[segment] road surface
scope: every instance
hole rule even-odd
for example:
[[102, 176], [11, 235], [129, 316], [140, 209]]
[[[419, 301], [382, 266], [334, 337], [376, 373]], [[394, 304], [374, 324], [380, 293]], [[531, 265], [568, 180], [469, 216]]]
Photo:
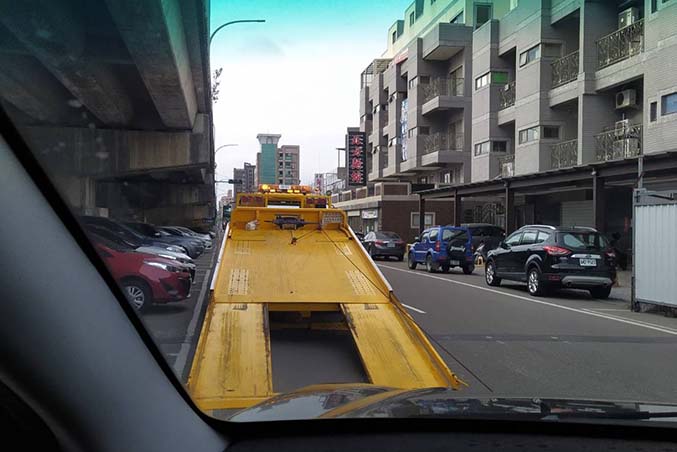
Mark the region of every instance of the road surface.
[[479, 268], [470, 276], [454, 270], [449, 274], [429, 274], [422, 270], [409, 270], [405, 263], [378, 261], [378, 265], [414, 318], [433, 340], [449, 367], [471, 385], [463, 393], [501, 396], [556, 397], [677, 402], [677, 360], [672, 359], [677, 341], [677, 319], [631, 312], [624, 301], [610, 299], [604, 301], [591, 299], [587, 292], [568, 290], [547, 298], [533, 298], [522, 284], [505, 282], [498, 288], [487, 287], [483, 278], [483, 268]]
[[[484, 283], [482, 267], [469, 276], [453, 269], [449, 274], [429, 274], [422, 270], [409, 270], [404, 263], [393, 261], [376, 261], [379, 267], [413, 317], [429, 336], [448, 366], [470, 385], [458, 396], [553, 397], [677, 402], [677, 362], [674, 358], [677, 342], [677, 319], [628, 311], [627, 302], [618, 299], [594, 300], [585, 292], [569, 290], [547, 297], [536, 298], [529, 296], [523, 284], [505, 282], [498, 288], [489, 287]], [[163, 352], [181, 379], [185, 382], [203, 320], [215, 257], [212, 250], [199, 257], [197, 279], [190, 299], [182, 303], [153, 307], [143, 318]], [[272, 341], [276, 391], [288, 391], [307, 384], [318, 383], [311, 376], [311, 370], [321, 369], [322, 382], [350, 382], [364, 379], [358, 359], [340, 347], [341, 339], [322, 338], [310, 344], [291, 338]], [[294, 366], [287, 364], [300, 356], [302, 360]]]

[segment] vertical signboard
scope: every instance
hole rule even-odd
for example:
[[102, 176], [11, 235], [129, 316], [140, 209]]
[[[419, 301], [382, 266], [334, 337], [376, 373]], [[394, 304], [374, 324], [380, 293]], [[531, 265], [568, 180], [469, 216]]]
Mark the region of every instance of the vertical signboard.
[[366, 133], [358, 131], [348, 131], [346, 147], [346, 158], [347, 178], [348, 186], [363, 186], [367, 184], [366, 161]]
[[402, 161], [407, 161], [408, 159], [407, 143], [408, 133], [408, 99], [406, 98], [402, 100], [401, 107], [401, 126], [400, 130], [401, 144], [401, 153]]

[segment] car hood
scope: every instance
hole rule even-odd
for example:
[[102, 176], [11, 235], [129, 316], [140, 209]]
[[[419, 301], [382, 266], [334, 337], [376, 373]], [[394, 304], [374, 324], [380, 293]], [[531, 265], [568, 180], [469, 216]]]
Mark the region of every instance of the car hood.
[[572, 420], [588, 421], [595, 420], [645, 420], [650, 419], [677, 422], [677, 405], [655, 403], [543, 398], [460, 398], [457, 391], [447, 388], [433, 388], [413, 390], [403, 390], [364, 384], [360, 385], [316, 385], [273, 397], [259, 404], [234, 414], [229, 419], [233, 421], [264, 421], [298, 419], [357, 417], [402, 418], [432, 417], [439, 418], [563, 421]]
[[167, 255], [182, 260], [186, 263], [192, 263], [193, 261], [187, 254], [168, 250], [163, 246], [142, 246], [137, 248], [136, 247], [136, 251], [150, 254], [161, 255]]

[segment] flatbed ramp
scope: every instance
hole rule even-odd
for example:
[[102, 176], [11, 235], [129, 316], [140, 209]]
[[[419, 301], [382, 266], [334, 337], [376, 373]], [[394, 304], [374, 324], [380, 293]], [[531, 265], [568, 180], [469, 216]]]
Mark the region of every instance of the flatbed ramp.
[[[289, 209], [238, 207], [232, 213], [212, 295], [189, 377], [189, 391], [198, 405], [205, 410], [243, 408], [275, 395], [271, 361], [270, 314], [297, 314], [291, 327], [312, 329], [341, 330], [351, 335], [370, 383], [397, 388], [459, 387], [462, 383], [447, 367], [420, 329], [394, 296], [389, 285], [347, 226], [345, 212], [333, 209]], [[278, 228], [272, 220], [292, 214], [305, 223], [293, 230]], [[317, 323], [311, 320], [317, 312], [336, 316], [340, 321]], [[257, 221], [255, 230], [246, 230], [253, 221]]]

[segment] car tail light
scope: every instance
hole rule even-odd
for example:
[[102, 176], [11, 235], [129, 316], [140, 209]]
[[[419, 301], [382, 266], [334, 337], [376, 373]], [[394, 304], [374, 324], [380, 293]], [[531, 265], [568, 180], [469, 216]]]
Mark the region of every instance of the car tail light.
[[571, 254], [571, 251], [565, 248], [554, 246], [547, 245], [542, 248], [547, 252], [548, 255], [555, 256], [565, 256]]
[[396, 241], [396, 245], [403, 245], [404, 243], [405, 242], [401, 240], [397, 240], [399, 241]]
[[385, 242], [380, 240], [376, 240], [374, 243], [378, 246], [382, 246], [385, 245]]
[[614, 259], [616, 258], [616, 254], [614, 250], [607, 250], [605, 253], [606, 257], [610, 259]]
[[439, 240], [435, 242], [435, 251], [440, 251], [441, 249], [441, 243]]

